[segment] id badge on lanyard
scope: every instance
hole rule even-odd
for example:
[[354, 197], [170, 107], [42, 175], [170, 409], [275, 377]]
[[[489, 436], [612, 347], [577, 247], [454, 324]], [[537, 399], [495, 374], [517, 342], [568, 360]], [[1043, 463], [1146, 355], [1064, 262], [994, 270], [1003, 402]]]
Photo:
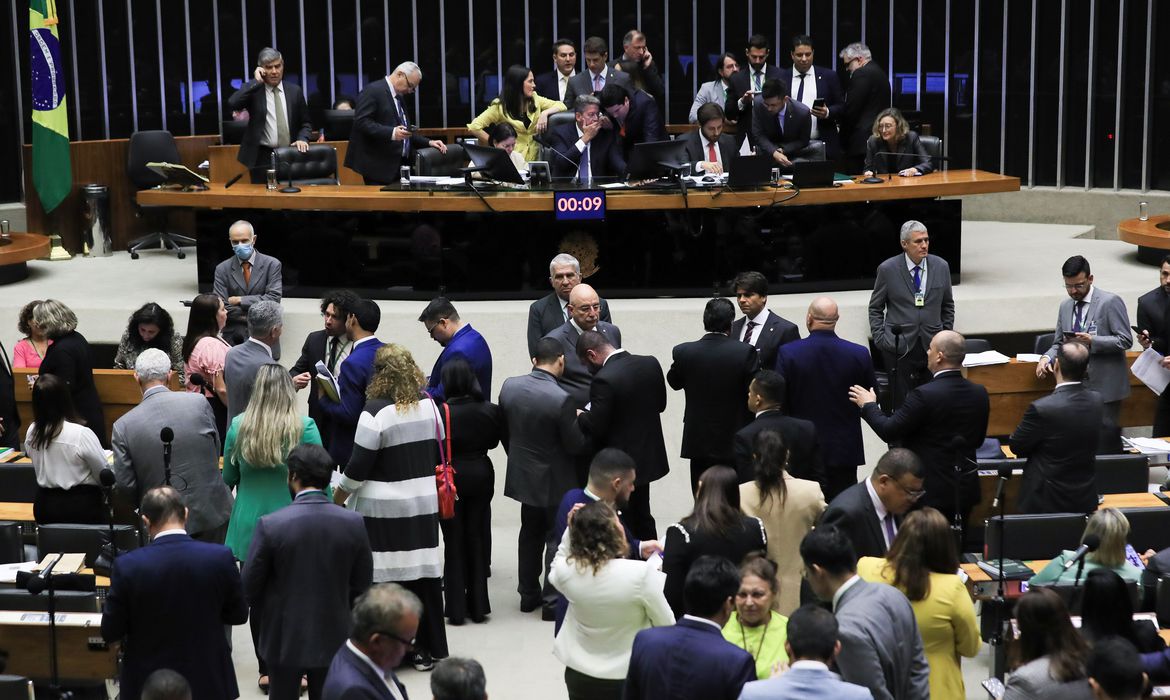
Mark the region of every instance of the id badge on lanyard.
[[916, 307], [920, 308], [924, 307], [925, 303], [925, 293], [920, 291], [915, 293], [914, 299], [914, 303]]

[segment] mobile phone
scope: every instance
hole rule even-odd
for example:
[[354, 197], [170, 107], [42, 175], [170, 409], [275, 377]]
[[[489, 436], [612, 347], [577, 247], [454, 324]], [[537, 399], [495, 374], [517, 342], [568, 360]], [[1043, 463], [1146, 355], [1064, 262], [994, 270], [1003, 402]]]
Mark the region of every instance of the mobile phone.
[[820, 109], [824, 108], [826, 104], [824, 98], [819, 98], [814, 99], [812, 107], [815, 109]]
[[1002, 697], [1006, 689], [1003, 683], [997, 678], [993, 677], [982, 681], [982, 685], [991, 697], [996, 700]]
[[1139, 327], [1135, 326], [1131, 326], [1131, 328], [1134, 332], [1135, 334], [1139, 335], [1139, 336], [1143, 334], [1143, 332]]
[[1062, 334], [1062, 339], [1067, 340], [1074, 338], [1077, 334], [1071, 331], [1064, 331]]

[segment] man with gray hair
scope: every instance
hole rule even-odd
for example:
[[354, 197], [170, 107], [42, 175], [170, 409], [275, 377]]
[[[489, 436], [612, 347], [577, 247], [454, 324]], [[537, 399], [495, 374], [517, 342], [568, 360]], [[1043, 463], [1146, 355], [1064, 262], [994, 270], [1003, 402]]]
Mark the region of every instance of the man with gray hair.
[[352, 610], [352, 630], [350, 637], [335, 655], [327, 675], [323, 690], [323, 700], [340, 700], [352, 698], [393, 698], [397, 700], [408, 700], [406, 689], [398, 680], [394, 672], [408, 652], [412, 649], [422, 611], [422, 603], [415, 594], [395, 583], [385, 583], [373, 586], [358, 598]]
[[446, 154], [446, 146], [441, 140], [430, 140], [418, 134], [407, 113], [404, 97], [414, 93], [422, 79], [421, 69], [413, 62], [407, 61], [399, 64], [389, 75], [366, 86], [359, 95], [344, 166], [362, 174], [366, 185], [387, 185], [400, 180], [400, 166], [410, 166], [418, 149], [430, 147]]
[[285, 68], [281, 52], [267, 46], [260, 51], [252, 80], [245, 84], [227, 99], [233, 110], [248, 110], [249, 120], [238, 151], [238, 160], [250, 169], [252, 183], [266, 182], [266, 171], [270, 166], [274, 149], [292, 145], [302, 153], [307, 151], [312, 128], [309, 119], [307, 106], [302, 89], [294, 83], [284, 84], [283, 77]]
[[599, 99], [590, 94], [582, 94], [574, 99], [575, 125], [563, 124], [548, 130], [549, 145], [556, 155], [549, 164], [555, 177], [576, 177], [582, 182], [588, 182], [594, 177], [617, 177], [626, 175], [627, 166], [613, 129], [601, 129], [601, 104]]
[[842, 146], [851, 172], [861, 173], [863, 169], [867, 142], [879, 113], [892, 105], [890, 83], [886, 74], [872, 58], [869, 48], [863, 43], [855, 42], [842, 49], [839, 54], [850, 77], [845, 87], [845, 103], [839, 118]]
[[247, 322], [249, 336], [246, 341], [228, 350], [224, 366], [224, 379], [228, 392], [228, 423], [245, 410], [249, 401], [256, 373], [261, 365], [276, 362], [274, 350], [278, 345], [283, 328], [282, 307], [276, 302], [264, 300], [253, 305], [248, 312]]
[[[529, 357], [534, 357], [536, 344], [540, 339], [569, 320], [569, 300], [572, 289], [582, 281], [579, 261], [570, 254], [562, 252], [555, 256], [549, 263], [549, 279], [553, 292], [530, 304], [527, 334]], [[600, 320], [611, 324], [611, 319], [608, 304], [605, 299], [601, 299]]]
[[473, 659], [450, 657], [437, 665], [431, 677], [430, 684], [433, 700], [487, 700], [486, 680], [482, 665]]
[[[207, 401], [200, 395], [183, 391], [171, 392], [168, 387], [172, 374], [169, 356], [162, 350], [151, 348], [138, 355], [134, 372], [143, 395], [141, 402], [114, 423], [112, 434], [114, 470], [118, 486], [137, 509], [145, 492], [168, 483], [182, 492], [189, 510], [187, 528], [193, 539], [220, 544], [224, 542], [232, 507], [232, 498], [218, 467], [220, 445], [214, 415]], [[164, 457], [163, 432], [170, 430], [170, 458]]]
[[[262, 300], [268, 300], [279, 303], [283, 293], [282, 268], [281, 260], [256, 251], [257, 236], [251, 223], [245, 220], [238, 220], [229, 227], [229, 240], [233, 253], [232, 257], [219, 263], [214, 272], [213, 291], [223, 302], [227, 311], [227, 322], [222, 331], [223, 337], [233, 346], [245, 341], [248, 311], [252, 305]], [[279, 360], [279, 349], [274, 357]]]

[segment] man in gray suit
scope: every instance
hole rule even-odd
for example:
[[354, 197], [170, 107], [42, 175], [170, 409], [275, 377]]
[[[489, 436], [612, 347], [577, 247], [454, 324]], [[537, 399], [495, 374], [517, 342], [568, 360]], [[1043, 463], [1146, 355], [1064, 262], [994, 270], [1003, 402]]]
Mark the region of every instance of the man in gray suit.
[[1127, 311], [1123, 300], [1116, 295], [1095, 287], [1089, 263], [1083, 256], [1073, 255], [1062, 265], [1065, 290], [1070, 298], [1062, 302], [1058, 314], [1053, 344], [1040, 360], [1036, 372], [1038, 377], [1053, 373], [1052, 363], [1062, 342], [1074, 338], [1090, 347], [1092, 374], [1085, 380], [1085, 386], [1098, 392], [1104, 404], [1104, 417], [1116, 425], [1119, 419], [1121, 401], [1130, 394], [1129, 373], [1125, 353], [1134, 345]]
[[[226, 308], [229, 317], [222, 333], [225, 339], [234, 346], [245, 340], [247, 315], [250, 307], [263, 299], [280, 303], [283, 291], [281, 262], [275, 258], [258, 252], [255, 247], [257, 237], [251, 224], [245, 220], [238, 220], [229, 227], [229, 238], [233, 251], [233, 257], [218, 264], [214, 272], [213, 293], [220, 297]], [[279, 359], [278, 351], [275, 359]]]
[[[565, 493], [578, 486], [573, 455], [581, 450], [584, 440], [575, 423], [575, 406], [570, 396], [556, 381], [565, 367], [565, 356], [559, 343], [551, 338], [543, 338], [537, 344], [531, 374], [506, 379], [499, 394], [499, 404], [506, 418], [506, 431], [502, 441], [508, 457], [504, 495], [521, 503], [521, 522], [518, 544], [518, 591], [521, 597], [521, 610], [528, 613], [543, 604], [545, 620], [554, 620], [556, 592], [547, 581], [548, 568], [559, 544], [555, 537], [555, 522], [558, 506]], [[546, 585], [541, 589], [542, 550]]]
[[[570, 254], [560, 253], [549, 262], [549, 279], [553, 292], [530, 304], [527, 333], [529, 357], [534, 356], [536, 343], [547, 334], [563, 325], [569, 319], [568, 304], [572, 289], [581, 283], [580, 266], [579, 261]], [[611, 319], [608, 305], [605, 299], [601, 299], [600, 320], [610, 323]]]
[[929, 254], [929, 234], [924, 224], [911, 219], [901, 227], [900, 240], [903, 253], [883, 261], [877, 269], [874, 289], [869, 304], [869, 321], [873, 344], [883, 355], [886, 368], [896, 372], [891, 381], [892, 409], [897, 408], [909, 391], [932, 378], [926, 368], [926, 357], [931, 339], [939, 330], [953, 330], [955, 311], [949, 266], [942, 258]]
[[224, 366], [224, 379], [228, 393], [228, 423], [246, 409], [251, 393], [257, 369], [262, 365], [275, 362], [273, 349], [278, 343], [283, 330], [282, 309], [278, 303], [268, 300], [261, 300], [249, 308], [247, 321], [249, 338], [244, 342], [228, 350]]
[[856, 573], [857, 558], [849, 538], [836, 527], [819, 527], [810, 532], [801, 542], [800, 551], [807, 572], [806, 577], [816, 596], [822, 601], [831, 604], [839, 626], [840, 651], [837, 660], [838, 670], [845, 681], [867, 687], [875, 700], [926, 700], [930, 697], [929, 669], [912, 607], [904, 594], [887, 584], [864, 582]]
[[270, 682], [269, 697], [275, 700], [297, 700], [302, 674], [308, 677], [310, 700], [320, 699], [325, 676], [334, 654], [343, 646], [351, 630], [350, 610], [354, 601], [372, 585], [372, 554], [362, 515], [333, 504], [323, 489], [328, 488], [334, 463], [328, 452], [319, 445], [301, 444], [290, 452], [288, 460], [288, 487], [296, 494], [291, 504], [258, 520], [243, 571], [243, 587], [250, 606], [262, 609], [257, 650], [266, 663]]
[[142, 496], [151, 489], [163, 485], [167, 478], [161, 434], [167, 427], [172, 431], [169, 483], [182, 493], [188, 509], [187, 529], [193, 539], [220, 544], [224, 542], [233, 502], [218, 466], [220, 447], [214, 415], [207, 401], [201, 395], [182, 391], [172, 393], [167, 386], [171, 378], [170, 358], [162, 350], [151, 348], [140, 354], [135, 365], [135, 375], [143, 395], [141, 403], [114, 422], [111, 443], [114, 455], [114, 470], [118, 487], [125, 491], [136, 507], [141, 505]]
[[593, 36], [587, 38], [583, 45], [584, 62], [587, 70], [577, 74], [569, 79], [563, 100], [564, 104], [572, 108], [578, 95], [593, 95], [599, 93], [609, 83], [621, 85], [632, 91], [633, 85], [629, 74], [621, 71], [616, 71], [608, 63], [608, 44], [602, 37]]
[[575, 408], [582, 408], [589, 403], [589, 395], [592, 373], [578, 358], [576, 351], [577, 340], [584, 331], [596, 330], [604, 335], [616, 349], [621, 347], [621, 331], [612, 324], [601, 320], [602, 302], [592, 286], [582, 283], [575, 286], [569, 294], [569, 320], [545, 336], [557, 341], [561, 346], [564, 357], [564, 371], [559, 380], [560, 385], [571, 395]]

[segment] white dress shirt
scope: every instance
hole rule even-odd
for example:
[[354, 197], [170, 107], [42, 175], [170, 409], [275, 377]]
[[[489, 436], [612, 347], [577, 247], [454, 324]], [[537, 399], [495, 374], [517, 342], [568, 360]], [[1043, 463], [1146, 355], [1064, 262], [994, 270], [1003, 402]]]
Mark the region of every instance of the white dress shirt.
[[80, 485], [96, 486], [100, 484], [100, 472], [110, 465], [95, 433], [89, 427], [65, 420], [57, 436], [45, 448], [37, 448], [31, 445], [35, 424], [29, 426], [26, 436], [26, 451], [33, 465], [37, 483], [41, 487], [67, 490]]
[[[811, 109], [814, 101], [817, 97], [817, 84], [815, 72], [815, 66], [810, 66], [804, 77], [804, 91], [800, 102]], [[793, 66], [790, 84], [791, 97], [795, 100], [800, 88], [800, 73]], [[810, 138], [819, 139], [818, 118], [813, 116]]]
[[709, 160], [709, 146], [713, 143], [716, 157], [715, 162], [719, 164], [725, 171], [724, 162], [724, 158], [717, 140], [714, 142], [709, 141], [700, 128], [699, 137], [702, 149], [702, 159], [694, 165], [696, 173], [705, 172], [705, 168], [700, 164]]
[[[865, 479], [866, 488], [877, 514], [879, 529], [880, 529], [887, 548], [892, 545], [892, 539], [888, 536], [884, 525], [884, 521], [889, 511], [886, 508], [881, 500], [878, 496], [870, 478]], [[893, 529], [896, 537], [898, 527], [897, 522], [893, 522]]]
[[396, 700], [405, 700], [402, 695], [393, 677], [392, 673], [387, 673], [375, 663], [349, 640], [347, 638], [346, 646], [361, 660], [374, 671], [376, 676], [382, 679], [389, 691], [392, 697]]
[[737, 339], [743, 342], [748, 327], [748, 323], [754, 323], [758, 324], [752, 329], [752, 336], [749, 344], [755, 347], [761, 334], [765, 323], [768, 319], [769, 311], [766, 304], [757, 315], [746, 319], [743, 327]]
[[[921, 292], [925, 298], [927, 287], [927, 257], [923, 257], [922, 261], [917, 265], [921, 268], [920, 275]], [[908, 254], [904, 254], [905, 262], [906, 260], [907, 269], [913, 279], [914, 263]]]
[[564, 102], [567, 86], [570, 79], [576, 75], [575, 68], [567, 75], [560, 73], [558, 68], [554, 67], [558, 77], [557, 82], [559, 96], [557, 100]]
[[288, 143], [279, 143], [277, 137], [277, 123], [274, 90], [280, 91], [282, 101], [285, 108], [287, 125], [287, 94], [283, 89], [283, 81], [273, 88], [265, 83], [264, 87], [266, 102], [266, 113], [264, 145], [273, 148], [288, 146]]

